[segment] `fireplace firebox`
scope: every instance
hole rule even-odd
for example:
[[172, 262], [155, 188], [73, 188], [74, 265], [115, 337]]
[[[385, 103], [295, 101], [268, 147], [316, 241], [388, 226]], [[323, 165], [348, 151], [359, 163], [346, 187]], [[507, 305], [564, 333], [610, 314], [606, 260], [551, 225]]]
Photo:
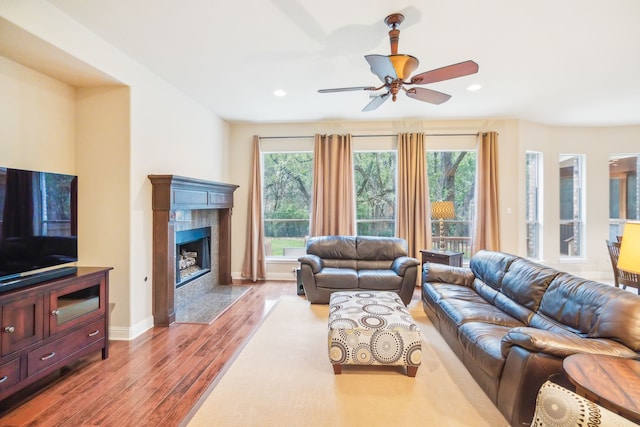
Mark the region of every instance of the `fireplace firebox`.
[[211, 227], [209, 227], [177, 231], [175, 239], [176, 245], [176, 289], [199, 277], [209, 272], [211, 268], [211, 257], [210, 253], [211, 235]]

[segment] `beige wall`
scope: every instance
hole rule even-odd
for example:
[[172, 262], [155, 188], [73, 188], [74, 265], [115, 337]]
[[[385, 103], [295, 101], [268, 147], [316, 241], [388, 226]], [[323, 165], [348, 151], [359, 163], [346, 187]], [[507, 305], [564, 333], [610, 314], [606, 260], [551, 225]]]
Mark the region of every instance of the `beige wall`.
[[129, 164], [130, 128], [129, 117], [130, 89], [126, 87], [77, 88], [76, 103], [77, 107], [76, 128], [76, 172], [79, 177], [79, 260], [82, 265], [102, 265], [113, 266], [114, 270], [110, 274], [110, 299], [114, 308], [111, 313], [112, 327], [131, 324], [132, 306], [128, 288], [131, 256], [129, 241], [130, 230], [129, 223], [130, 207], [128, 186], [130, 181]]
[[0, 153], [1, 165], [27, 169], [32, 169], [71, 174], [75, 174], [75, 91], [73, 87], [48, 77], [0, 56]]
[[[0, 57], [0, 91], [3, 95], [0, 112], [11, 111], [0, 116], [0, 155], [4, 166], [49, 170], [78, 174], [80, 186], [80, 265], [97, 264], [115, 267], [111, 276], [110, 299], [115, 305], [111, 319], [111, 338], [130, 339], [152, 326], [152, 237], [151, 186], [147, 178], [149, 174], [177, 174], [197, 178], [223, 181], [227, 172], [229, 126], [214, 114], [67, 17], [45, 2], [0, 2], [0, 27], [9, 28], [11, 35], [24, 34], [31, 52], [17, 52], [2, 45], [15, 40], [0, 40], [0, 52], [9, 51], [17, 56], [9, 59]], [[17, 63], [38, 58], [62, 58], [53, 71], [46, 68], [47, 61], [36, 71]], [[81, 82], [82, 87], [73, 86], [75, 82]], [[46, 77], [50, 73], [59, 78]]]

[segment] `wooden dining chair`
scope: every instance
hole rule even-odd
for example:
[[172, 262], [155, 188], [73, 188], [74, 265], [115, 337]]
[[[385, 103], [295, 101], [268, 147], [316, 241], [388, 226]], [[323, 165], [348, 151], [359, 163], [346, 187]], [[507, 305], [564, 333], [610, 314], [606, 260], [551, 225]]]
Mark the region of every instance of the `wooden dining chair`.
[[614, 283], [616, 287], [622, 287], [624, 290], [628, 286], [638, 289], [638, 293], [640, 296], [640, 277], [638, 274], [632, 273], [619, 269], [617, 266], [620, 250], [621, 242], [612, 242], [606, 239], [606, 242], [613, 270], [614, 278]]

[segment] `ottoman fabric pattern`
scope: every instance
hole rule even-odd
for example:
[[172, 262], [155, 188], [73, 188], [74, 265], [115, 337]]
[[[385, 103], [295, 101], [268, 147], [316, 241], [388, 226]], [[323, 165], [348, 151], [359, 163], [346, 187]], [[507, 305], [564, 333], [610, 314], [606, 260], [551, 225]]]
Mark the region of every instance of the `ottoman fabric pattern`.
[[421, 364], [421, 335], [419, 329], [397, 293], [384, 291], [345, 291], [332, 293], [330, 300], [330, 311], [328, 323], [329, 359], [333, 365], [400, 365], [416, 367]]

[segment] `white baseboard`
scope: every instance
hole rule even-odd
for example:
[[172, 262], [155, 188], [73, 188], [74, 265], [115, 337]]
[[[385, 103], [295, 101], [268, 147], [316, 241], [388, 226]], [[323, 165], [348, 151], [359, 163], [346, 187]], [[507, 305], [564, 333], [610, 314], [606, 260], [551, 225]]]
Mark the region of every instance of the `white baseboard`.
[[150, 329], [154, 327], [154, 323], [153, 316], [151, 316], [131, 327], [125, 327], [111, 326], [109, 329], [109, 340], [120, 341], [129, 341], [134, 339], [143, 333]]

